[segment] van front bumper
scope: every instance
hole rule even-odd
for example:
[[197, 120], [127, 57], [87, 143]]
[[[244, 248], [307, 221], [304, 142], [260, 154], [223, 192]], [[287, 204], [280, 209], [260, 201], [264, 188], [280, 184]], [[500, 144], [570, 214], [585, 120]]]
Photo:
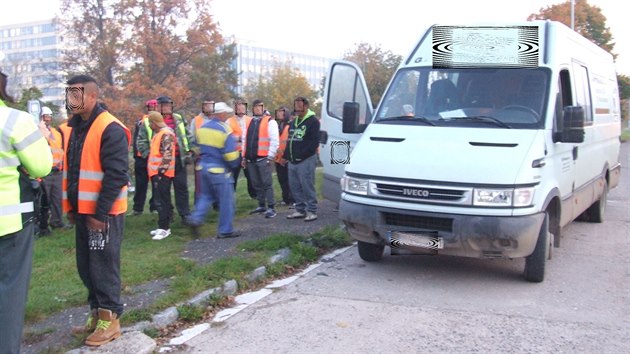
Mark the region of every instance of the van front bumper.
[[481, 258], [517, 258], [529, 256], [534, 250], [545, 214], [539, 213], [523, 216], [489, 216], [435, 213], [382, 207], [347, 201], [342, 198], [339, 208], [339, 216], [354, 239], [369, 243], [390, 246], [391, 234], [398, 232], [409, 234], [426, 235], [439, 239], [441, 248], [417, 248], [401, 247], [416, 253], [426, 253]]

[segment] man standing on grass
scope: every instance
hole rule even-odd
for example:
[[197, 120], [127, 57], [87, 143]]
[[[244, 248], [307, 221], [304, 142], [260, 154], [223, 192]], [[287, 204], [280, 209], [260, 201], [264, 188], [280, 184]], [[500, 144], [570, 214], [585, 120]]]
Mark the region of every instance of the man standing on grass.
[[121, 336], [119, 318], [123, 311], [123, 304], [121, 300], [120, 255], [127, 204], [128, 164], [128, 149], [132, 134], [120, 121], [98, 104], [99, 89], [94, 78], [86, 75], [78, 75], [67, 81], [66, 96], [66, 105], [72, 114], [68, 124], [72, 129], [68, 142], [63, 144], [67, 147], [64, 163], [63, 194], [63, 206], [70, 222], [76, 224], [76, 259], [79, 276], [87, 289], [90, 312], [85, 327], [74, 328], [73, 332], [91, 333], [84, 342], [88, 345], [99, 346]]

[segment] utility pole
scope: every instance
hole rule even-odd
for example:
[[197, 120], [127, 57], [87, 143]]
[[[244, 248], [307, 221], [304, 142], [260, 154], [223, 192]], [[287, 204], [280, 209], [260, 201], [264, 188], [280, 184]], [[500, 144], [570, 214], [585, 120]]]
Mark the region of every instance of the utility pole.
[[574, 30], [575, 30], [574, 26], [575, 8], [575, 0], [571, 0], [571, 29]]

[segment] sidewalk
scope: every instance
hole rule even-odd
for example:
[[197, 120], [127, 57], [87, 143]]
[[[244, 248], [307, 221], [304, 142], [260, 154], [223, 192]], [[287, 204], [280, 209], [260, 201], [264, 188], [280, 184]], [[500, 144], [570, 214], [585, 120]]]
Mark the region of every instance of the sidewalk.
[[[202, 264], [208, 263], [237, 254], [235, 246], [246, 240], [252, 240], [263, 239], [270, 235], [284, 232], [307, 236], [316, 232], [327, 226], [332, 226], [340, 224], [332, 202], [322, 199], [319, 203], [318, 219], [307, 223], [300, 219], [294, 220], [287, 220], [285, 216], [294, 211], [286, 206], [277, 207], [278, 215], [274, 218], [266, 219], [261, 215], [251, 215], [236, 221], [235, 227], [242, 230], [242, 236], [237, 238], [223, 239], [217, 239], [213, 237], [206, 237], [189, 241], [181, 256]], [[38, 323], [25, 327], [25, 331], [32, 333], [41, 333], [33, 343], [24, 343], [22, 349], [24, 354], [34, 354], [51, 351], [52, 349], [72, 346], [76, 340], [70, 334], [71, 327], [82, 325], [87, 315], [86, 305], [65, 310]], [[162, 295], [163, 291], [167, 289], [169, 283], [169, 279], [158, 279], [124, 292], [122, 298], [126, 311], [146, 307]], [[110, 344], [102, 346], [98, 351], [90, 348], [89, 353], [140, 353], [156, 343], [140, 332], [128, 332]], [[130, 217], [126, 222], [133, 222]], [[145, 352], [150, 353], [152, 349]]]

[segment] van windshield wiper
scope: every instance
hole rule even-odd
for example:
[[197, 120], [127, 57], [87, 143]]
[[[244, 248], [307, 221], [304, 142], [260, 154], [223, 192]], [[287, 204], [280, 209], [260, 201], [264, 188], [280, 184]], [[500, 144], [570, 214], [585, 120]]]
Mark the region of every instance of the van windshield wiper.
[[493, 117], [489, 116], [472, 116], [470, 117], [456, 117], [445, 119], [443, 120], [463, 120], [472, 121], [485, 122], [492, 123], [496, 125], [507, 129], [511, 129], [512, 127], [504, 122]]
[[397, 121], [419, 121], [424, 123], [428, 125], [435, 126], [435, 123], [428, 119], [424, 117], [406, 116], [396, 116], [392, 117], [389, 117], [381, 119], [380, 119], [376, 122]]

